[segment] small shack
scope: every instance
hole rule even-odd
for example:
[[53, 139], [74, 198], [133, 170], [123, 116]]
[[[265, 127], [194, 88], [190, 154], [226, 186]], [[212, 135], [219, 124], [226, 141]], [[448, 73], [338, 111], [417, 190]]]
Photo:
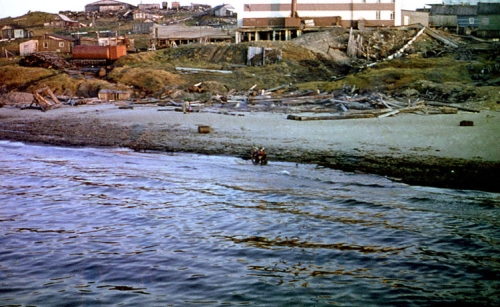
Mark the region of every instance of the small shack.
[[37, 52], [38, 50], [38, 41], [36, 40], [31, 40], [24, 42], [20, 43], [20, 54], [21, 56], [25, 56], [30, 55]]
[[401, 25], [405, 26], [417, 24], [420, 24], [427, 27], [429, 26], [429, 12], [421, 11], [401, 10], [402, 19]]
[[133, 33], [136, 34], [149, 34], [151, 29], [154, 25], [154, 22], [150, 21], [145, 21], [141, 23], [134, 23], [133, 26]]
[[130, 100], [132, 96], [132, 92], [130, 91], [119, 90], [103, 89], [104, 90], [100, 90], [98, 94], [98, 98], [104, 101], [115, 101], [126, 100]]

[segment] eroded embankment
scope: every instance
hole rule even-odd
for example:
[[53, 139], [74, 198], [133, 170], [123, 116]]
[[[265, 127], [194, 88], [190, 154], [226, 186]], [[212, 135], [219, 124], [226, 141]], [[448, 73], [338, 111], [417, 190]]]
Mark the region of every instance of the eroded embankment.
[[[157, 128], [141, 125], [120, 125], [103, 122], [97, 119], [39, 119], [31, 121], [24, 119], [4, 119], [0, 123], [0, 139], [7, 140], [63, 146], [118, 147], [126, 147], [141, 151], [152, 150], [157, 151], [184, 152], [213, 155], [212, 154], [234, 156], [248, 159], [249, 148], [253, 141], [239, 138], [195, 138], [189, 136], [180, 128]], [[481, 190], [495, 192], [500, 192], [500, 163], [483, 161], [420, 155], [388, 155], [372, 153], [356, 154], [340, 151], [328, 151], [311, 148], [306, 150], [292, 144], [281, 145], [275, 144], [270, 155], [270, 160], [312, 164], [352, 172], [361, 172], [381, 175], [410, 184], [449, 188]]]

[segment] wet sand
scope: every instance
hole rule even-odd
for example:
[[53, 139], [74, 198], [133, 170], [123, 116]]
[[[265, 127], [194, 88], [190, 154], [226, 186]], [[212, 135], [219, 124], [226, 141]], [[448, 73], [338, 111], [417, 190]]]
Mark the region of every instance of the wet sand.
[[[268, 152], [270, 161], [284, 161], [315, 164], [347, 171], [373, 173], [411, 184], [464, 189], [473, 189], [500, 192], [500, 143], [497, 139], [500, 132], [500, 113], [491, 111], [438, 115], [401, 114], [386, 118], [310, 121], [287, 120], [287, 114], [263, 112], [205, 112], [184, 114], [153, 105], [138, 105], [131, 109], [119, 109], [114, 103], [73, 107], [67, 106], [45, 112], [33, 109], [23, 110], [12, 107], [0, 108], [0, 139], [68, 146], [107, 146], [128, 147], [137, 150], [152, 150], [236, 156], [247, 160], [253, 146], [264, 146]], [[210, 126], [210, 134], [198, 133], [199, 125]], [[473, 127], [459, 127], [462, 120], [474, 121]]]

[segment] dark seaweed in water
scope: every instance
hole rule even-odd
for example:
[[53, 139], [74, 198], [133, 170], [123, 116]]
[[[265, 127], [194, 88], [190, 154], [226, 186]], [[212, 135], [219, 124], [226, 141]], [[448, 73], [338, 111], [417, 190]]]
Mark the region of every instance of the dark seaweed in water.
[[0, 306], [91, 306], [114, 305], [143, 306], [209, 306], [232, 305], [273, 306], [452, 306], [498, 306], [500, 302], [500, 195], [495, 193], [416, 187], [392, 182], [383, 177], [355, 174], [291, 163], [272, 163], [266, 167], [254, 167], [251, 162], [233, 158], [208, 156], [147, 154], [121, 149], [75, 149], [23, 145], [19, 143], [0, 142], [0, 170]]

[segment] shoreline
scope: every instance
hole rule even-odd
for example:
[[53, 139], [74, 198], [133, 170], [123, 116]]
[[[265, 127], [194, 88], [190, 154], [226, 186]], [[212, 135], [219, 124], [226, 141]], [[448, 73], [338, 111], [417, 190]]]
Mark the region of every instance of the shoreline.
[[[67, 106], [43, 112], [33, 109], [27, 110], [11, 107], [0, 108], [0, 139], [5, 140], [63, 146], [116, 147], [125, 147], [140, 151], [159, 151], [231, 156], [249, 160], [251, 148], [263, 145], [268, 153], [270, 162], [275, 161], [311, 164], [352, 172], [372, 173], [410, 184], [436, 187], [500, 192], [500, 143], [496, 140], [500, 132], [499, 112], [487, 111], [441, 115], [426, 115], [404, 114], [385, 118], [365, 119], [302, 121], [286, 120], [288, 114], [279, 113], [257, 112], [238, 113], [230, 110], [184, 114], [180, 112], [162, 111], [155, 105], [134, 105], [133, 109], [120, 109], [116, 105], [108, 103], [73, 107]], [[473, 127], [459, 127], [461, 120], [474, 121]], [[210, 126], [210, 133], [198, 133], [198, 126]]]

